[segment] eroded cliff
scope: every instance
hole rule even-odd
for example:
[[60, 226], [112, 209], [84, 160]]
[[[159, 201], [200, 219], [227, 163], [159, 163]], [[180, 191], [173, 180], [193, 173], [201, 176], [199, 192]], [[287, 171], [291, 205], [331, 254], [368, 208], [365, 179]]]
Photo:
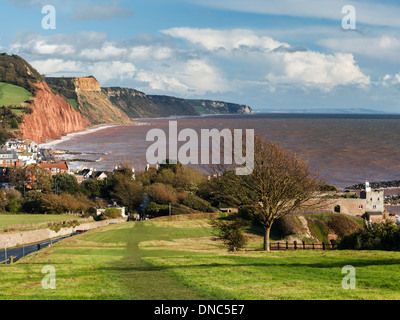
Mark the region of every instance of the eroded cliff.
[[114, 105], [110, 100], [108, 95], [104, 92], [102, 90], [98, 81], [94, 77], [90, 76], [90, 77], [55, 78], [52, 77], [46, 78], [46, 81], [52, 89], [64, 96], [75, 108], [87, 118], [89, 119], [90, 123], [94, 125], [103, 124], [125, 124], [131, 122], [130, 117], [125, 112]]
[[32, 113], [24, 115], [24, 120], [20, 127], [18, 137], [24, 139], [31, 139], [39, 143], [55, 139], [59, 139], [63, 136], [71, 133], [84, 130], [89, 127], [90, 123], [88, 119], [83, 116], [77, 111], [66, 101], [60, 95], [54, 95], [48, 85], [44, 81], [36, 83], [37, 90], [35, 95], [32, 99]]

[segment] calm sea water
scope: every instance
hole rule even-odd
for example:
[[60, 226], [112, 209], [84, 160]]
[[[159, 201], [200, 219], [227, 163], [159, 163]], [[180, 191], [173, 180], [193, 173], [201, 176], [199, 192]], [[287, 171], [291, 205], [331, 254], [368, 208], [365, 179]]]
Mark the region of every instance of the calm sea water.
[[70, 135], [59, 141], [55, 141], [50, 144], [53, 148], [68, 150], [72, 152], [97, 153], [98, 155], [81, 154], [77, 157], [97, 161], [92, 163], [72, 162], [72, 168], [84, 165], [102, 170], [111, 170], [114, 166], [122, 161], [128, 161], [133, 162], [137, 170], [142, 170], [146, 165], [146, 150], [154, 142], [146, 142], [146, 133], [153, 128], [159, 128], [168, 133], [169, 121], [178, 121], [178, 129], [191, 128], [200, 133], [200, 129], [254, 129], [256, 134], [287, 148], [294, 151], [309, 161], [313, 169], [317, 171], [330, 183], [343, 187], [362, 182], [400, 179], [400, 115], [322, 115], [300, 114], [256, 114], [252, 115], [228, 115], [192, 117], [173, 119], [137, 119], [138, 125], [134, 126], [112, 126]]

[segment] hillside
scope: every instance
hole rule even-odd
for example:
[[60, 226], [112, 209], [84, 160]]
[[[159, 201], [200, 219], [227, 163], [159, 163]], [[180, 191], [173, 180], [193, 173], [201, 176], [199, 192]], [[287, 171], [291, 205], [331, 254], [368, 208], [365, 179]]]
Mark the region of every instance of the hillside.
[[180, 101], [176, 101], [171, 97], [167, 97], [164, 99], [154, 99], [144, 93], [134, 89], [114, 87], [110, 87], [108, 88], [103, 88], [103, 90], [109, 97], [113, 104], [126, 113], [131, 118], [141, 118], [164, 117], [175, 115], [199, 115], [190, 105], [183, 105]]
[[107, 93], [102, 90], [98, 81], [94, 77], [90, 76], [91, 77], [75, 77], [63, 78], [47, 77], [45, 80], [54, 91], [62, 95], [71, 105], [88, 119], [92, 125], [103, 124], [122, 124], [131, 122], [129, 116], [122, 110], [118, 108], [111, 102]]
[[[1, 131], [1, 140], [7, 139], [12, 137], [23, 138], [28, 138], [39, 142], [43, 142], [49, 139], [58, 139], [69, 133], [81, 131], [87, 128], [89, 121], [77, 111], [73, 109], [71, 105], [60, 96], [54, 93], [44, 81], [44, 79], [30, 64], [20, 57], [15, 55], [8, 55], [4, 53], [0, 55], [0, 81], [2, 84], [2, 98], [4, 107], [2, 109], [2, 114], [9, 114], [10, 118], [13, 122], [10, 127], [8, 121], [2, 122]], [[13, 119], [10, 110], [18, 114], [18, 118]], [[9, 108], [11, 104], [13, 109]]]
[[172, 96], [160, 95], [148, 95], [134, 89], [115, 87], [107, 87], [102, 90], [107, 93], [112, 103], [122, 110], [131, 118], [161, 117], [176, 116], [197, 116], [201, 114], [237, 114], [252, 113], [252, 109], [248, 106], [218, 101], [206, 100], [199, 100], [185, 99]]

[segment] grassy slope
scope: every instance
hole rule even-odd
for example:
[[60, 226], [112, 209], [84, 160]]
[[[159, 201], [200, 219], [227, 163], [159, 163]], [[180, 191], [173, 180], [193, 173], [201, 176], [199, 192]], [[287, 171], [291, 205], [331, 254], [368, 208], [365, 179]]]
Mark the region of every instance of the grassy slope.
[[31, 97], [31, 94], [25, 89], [21, 87], [14, 85], [2, 82], [0, 82], [0, 106], [5, 106], [14, 105], [18, 106], [23, 102]]
[[[229, 254], [216, 242], [210, 241], [211, 230], [205, 221], [161, 221], [133, 222], [109, 226], [80, 235], [58, 243], [52, 248], [48, 248], [24, 258], [12, 266], [0, 266], [0, 299], [144, 299], [148, 300], [169, 299], [355, 299], [400, 299], [400, 252], [364, 251], [333, 251], [279, 252], [267, 253], [254, 250], [258, 246], [259, 238], [255, 238], [251, 245], [252, 250]], [[46, 265], [52, 265], [56, 268], [57, 290], [42, 290], [41, 285], [41, 268]], [[356, 267], [356, 290], [343, 290], [341, 283], [344, 276], [341, 271], [346, 264]]]
[[55, 222], [73, 220], [80, 220], [80, 218], [75, 216], [64, 214], [66, 215], [49, 215], [17, 214], [0, 214], [0, 231], [7, 228], [22, 230], [37, 228], [37, 225], [51, 222]]

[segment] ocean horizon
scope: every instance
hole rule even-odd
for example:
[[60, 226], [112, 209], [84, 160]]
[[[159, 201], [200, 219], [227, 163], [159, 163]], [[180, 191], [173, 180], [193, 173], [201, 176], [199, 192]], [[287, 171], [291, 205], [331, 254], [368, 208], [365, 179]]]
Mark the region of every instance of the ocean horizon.
[[[310, 163], [311, 168], [316, 171], [331, 184], [336, 185], [341, 188], [366, 181], [383, 181], [400, 179], [400, 147], [398, 143], [400, 136], [400, 115], [376, 114], [269, 113], [254, 113], [242, 115], [210, 115], [181, 117], [147, 118], [133, 119], [137, 125], [105, 125], [70, 134], [60, 139], [41, 144], [42, 147], [64, 150], [82, 155], [69, 155], [71, 168], [93, 167], [99, 170], [111, 170], [119, 163], [125, 161], [133, 163], [137, 171], [143, 170], [147, 164], [145, 153], [152, 142], [146, 142], [146, 134], [150, 129], [159, 128], [168, 132], [169, 121], [176, 121], [179, 129], [192, 128], [198, 132], [202, 129], [255, 129], [255, 134], [295, 152]], [[90, 161], [72, 161], [76, 157]]]

